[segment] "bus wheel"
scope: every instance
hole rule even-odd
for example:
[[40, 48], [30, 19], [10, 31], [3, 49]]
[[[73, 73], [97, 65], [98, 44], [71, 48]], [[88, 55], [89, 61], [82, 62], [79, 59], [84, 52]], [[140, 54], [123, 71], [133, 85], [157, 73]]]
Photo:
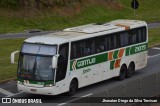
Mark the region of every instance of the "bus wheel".
[[135, 67], [134, 63], [130, 63], [130, 64], [127, 71], [126, 76], [126, 77], [130, 78], [132, 76], [135, 71]]
[[77, 91], [78, 84], [76, 80], [72, 80], [70, 84], [68, 95], [71, 96], [73, 96]]
[[120, 74], [118, 78], [120, 79], [118, 80], [124, 80], [126, 76], [127, 69], [125, 65], [122, 65], [120, 70]]

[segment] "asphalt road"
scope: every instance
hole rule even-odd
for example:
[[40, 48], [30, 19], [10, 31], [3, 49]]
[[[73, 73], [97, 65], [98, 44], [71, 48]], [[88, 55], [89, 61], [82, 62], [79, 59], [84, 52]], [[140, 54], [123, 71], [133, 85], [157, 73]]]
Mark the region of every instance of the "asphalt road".
[[[33, 36], [46, 34], [55, 32], [57, 31], [44, 31], [40, 32], [35, 30], [36, 31], [27, 31], [23, 33], [14, 33], [0, 34], [0, 39], [6, 39], [19, 38], [28, 38]], [[153, 28], [160, 27], [160, 23], [149, 23], [148, 26], [149, 28]]]
[[[22, 93], [18, 93], [16, 87], [16, 82], [14, 81], [9, 82], [5, 84], [1, 84], [0, 87], [2, 89], [8, 91], [8, 95], [7, 93], [5, 94], [1, 92], [0, 95], [0, 97], [15, 97], [28, 98], [26, 97], [35, 98], [40, 98], [45, 99], [49, 103], [52, 103], [51, 106], [57, 106], [57, 105], [61, 106], [67, 104], [67, 102], [73, 101], [78, 98], [78, 99], [85, 96], [92, 96], [97, 94], [103, 91], [106, 91], [106, 89], [111, 87], [119, 85], [130, 81], [137, 78], [142, 78], [140, 77], [155, 73], [160, 71], [159, 69], [160, 59], [160, 46], [157, 46], [157, 47], [149, 49], [148, 54], [148, 62], [147, 67], [144, 68], [136, 72], [134, 76], [130, 78], [127, 78], [123, 81], [117, 81], [117, 80], [113, 78], [113, 79], [108, 80], [95, 84], [85, 87], [80, 89], [75, 96], [71, 97], [69, 97], [65, 94], [63, 94], [55, 96], [36, 95], [32, 94]], [[6, 105], [8, 106], [10, 104]], [[25, 103], [24, 105], [26, 105]], [[50, 104], [46, 104], [48, 105]]]

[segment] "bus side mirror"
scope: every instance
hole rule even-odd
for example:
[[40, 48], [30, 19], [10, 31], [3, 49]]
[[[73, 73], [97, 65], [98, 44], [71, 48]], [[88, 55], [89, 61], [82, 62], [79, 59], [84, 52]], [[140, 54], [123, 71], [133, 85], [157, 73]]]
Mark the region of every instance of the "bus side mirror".
[[11, 63], [14, 64], [19, 62], [15, 62], [15, 56], [18, 52], [19, 54], [19, 51], [15, 51], [11, 53]]
[[54, 57], [53, 55], [52, 62], [52, 67], [53, 69], [57, 68], [58, 59], [59, 55], [55, 55]]

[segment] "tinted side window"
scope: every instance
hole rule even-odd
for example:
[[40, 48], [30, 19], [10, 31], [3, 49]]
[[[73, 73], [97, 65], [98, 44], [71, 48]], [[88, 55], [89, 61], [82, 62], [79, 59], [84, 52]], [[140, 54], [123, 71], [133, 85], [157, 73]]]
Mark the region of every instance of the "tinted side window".
[[124, 32], [120, 33], [120, 39], [121, 47], [128, 46], [129, 44], [129, 39], [128, 32]]
[[106, 51], [109, 50], [110, 45], [109, 44], [110, 40], [109, 42], [109, 36], [108, 35], [104, 38], [105, 40], [105, 49]]
[[76, 48], [75, 43], [72, 43], [71, 46], [71, 54], [70, 58], [72, 59], [76, 58]]
[[131, 33], [131, 44], [133, 44], [137, 43], [136, 38], [137, 40], [136, 36], [137, 38], [137, 31], [136, 30], [132, 30], [129, 34]]
[[96, 53], [99, 53], [105, 51], [106, 47], [105, 46], [105, 38], [103, 37], [98, 37], [94, 40], [95, 42], [95, 49]]
[[137, 43], [143, 42], [142, 41], [142, 33], [141, 29], [137, 29]]
[[71, 59], [79, 58], [83, 56], [84, 56], [84, 41], [77, 41], [79, 42], [75, 42], [71, 44]]
[[111, 50], [115, 48], [115, 39], [113, 34], [109, 36], [109, 41], [110, 39], [109, 46], [110, 51]]
[[93, 39], [88, 39], [84, 41], [84, 56], [87, 56], [95, 53], [95, 45]]
[[121, 45], [120, 34], [116, 34], [115, 37], [116, 48], [122, 47], [121, 46], [120, 43]]
[[138, 28], [140, 29], [136, 29], [136, 35], [137, 33], [136, 40], [137, 42], [135, 43], [139, 43], [147, 41], [146, 40], [146, 28]]
[[84, 42], [76, 42], [75, 45], [76, 58], [80, 58], [80, 57], [84, 56]]

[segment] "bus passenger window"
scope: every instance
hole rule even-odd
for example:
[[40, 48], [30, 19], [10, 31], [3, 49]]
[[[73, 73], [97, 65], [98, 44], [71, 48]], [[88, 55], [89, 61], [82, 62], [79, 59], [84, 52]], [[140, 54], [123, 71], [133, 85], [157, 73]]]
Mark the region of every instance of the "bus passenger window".
[[128, 34], [129, 41], [129, 45], [133, 44], [132, 43], [132, 36], [130, 32]]
[[120, 38], [121, 42], [120, 40], [121, 44], [121, 47], [124, 47], [125, 46], [124, 35], [123, 33], [120, 34]]
[[105, 37], [105, 50], [109, 50], [109, 37], [107, 37], [109, 36]]
[[116, 39], [116, 43], [115, 41], [116, 45], [116, 49], [117, 48], [121, 47], [120, 41], [121, 43], [120, 38], [120, 34], [117, 34], [115, 35]]
[[110, 50], [115, 49], [115, 45], [116, 47], [115, 43], [115, 41], [116, 43], [115, 38], [113, 34], [111, 35], [110, 35], [109, 39], [110, 37], [110, 45], [109, 43], [110, 47]]
[[81, 50], [81, 46], [80, 43], [76, 43], [76, 50], [75, 48], [76, 52], [75, 50], [76, 54], [76, 58], [78, 58], [82, 56]]
[[138, 29], [137, 32], [137, 36], [136, 40], [137, 38], [137, 43], [143, 42], [142, 41], [142, 34], [140, 29]]
[[84, 56], [84, 42], [83, 41], [79, 41], [77, 42], [71, 43], [71, 59], [79, 58], [83, 56]]
[[136, 42], [136, 37], [137, 35], [136, 30], [133, 30], [131, 33], [131, 37], [132, 41], [131, 44], [135, 44], [137, 41]]
[[71, 57], [69, 58], [74, 59], [76, 56], [75, 44], [72, 44], [71, 49]]
[[96, 47], [95, 50], [96, 48], [96, 53], [99, 53], [105, 51], [105, 38], [104, 37], [100, 37], [100, 38], [95, 39], [95, 43]]
[[91, 51], [90, 48], [85, 48], [84, 53], [85, 55], [89, 55]]
[[121, 47], [128, 46], [129, 44], [128, 32], [125, 32], [120, 34], [121, 42]]
[[85, 56], [89, 55], [94, 54], [94, 44], [93, 40], [86, 40], [84, 43], [84, 54]]

